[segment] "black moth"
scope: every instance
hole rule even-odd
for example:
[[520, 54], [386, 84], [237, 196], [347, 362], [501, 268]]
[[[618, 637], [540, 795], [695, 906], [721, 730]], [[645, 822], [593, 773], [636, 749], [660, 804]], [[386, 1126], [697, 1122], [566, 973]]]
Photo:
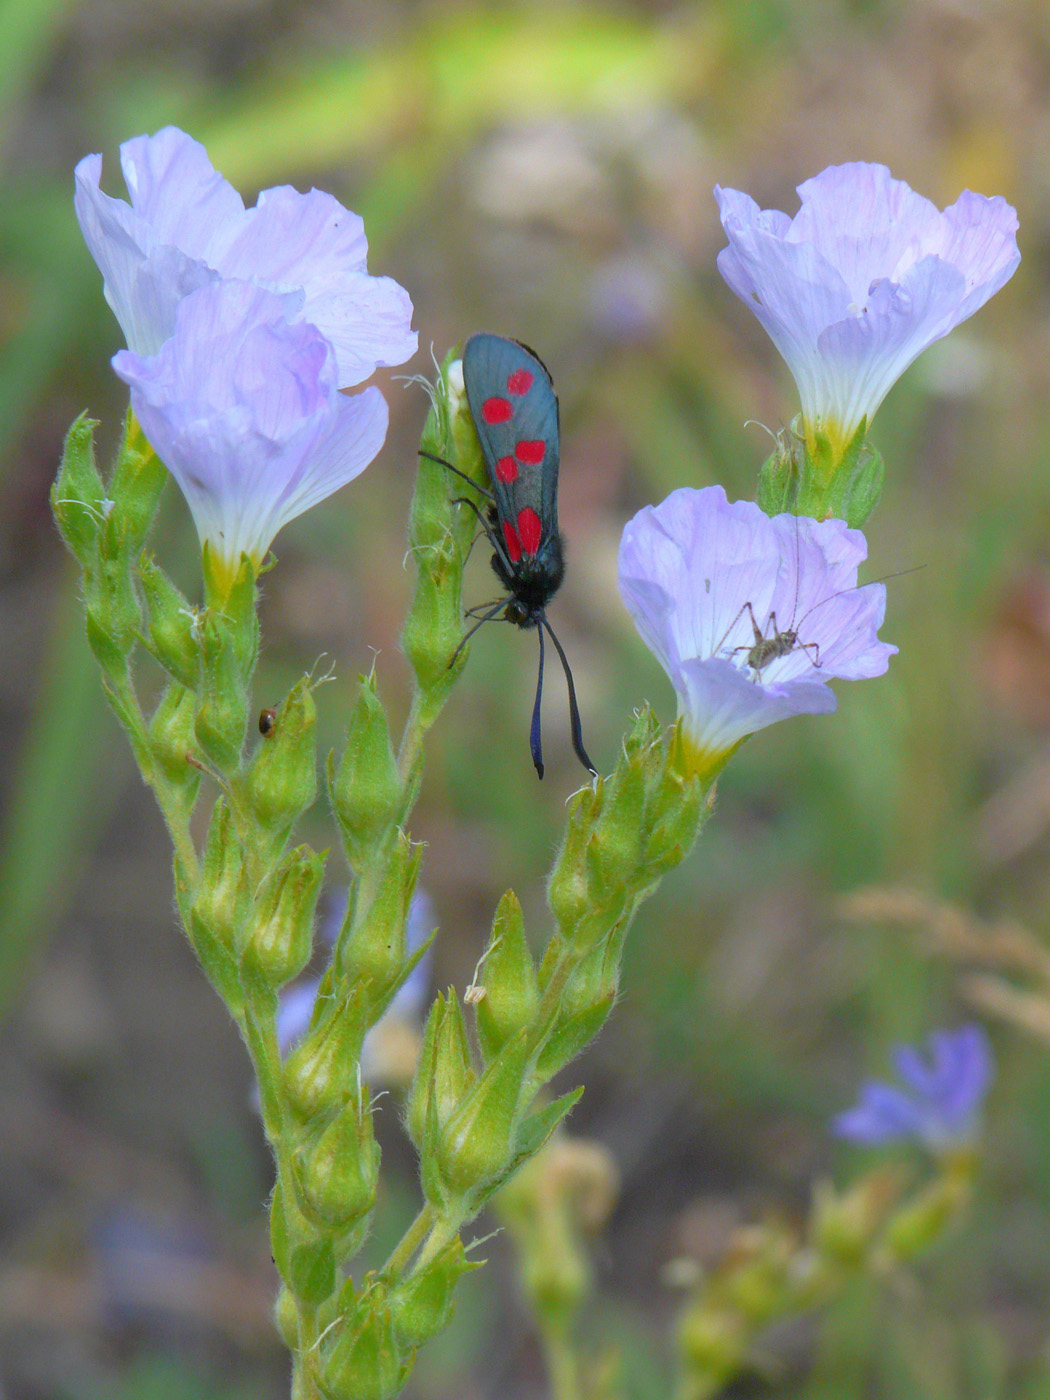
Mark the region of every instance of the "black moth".
[[[463, 370], [466, 395], [491, 483], [491, 491], [478, 487], [490, 500], [486, 515], [478, 517], [493, 548], [492, 567], [508, 594], [489, 606], [462, 639], [461, 646], [486, 622], [500, 618], [525, 629], [536, 628], [539, 639], [539, 669], [530, 733], [531, 756], [539, 778], [544, 776], [540, 720], [544, 665], [544, 631], [553, 641], [567, 679], [572, 746], [579, 760], [592, 774], [597, 772], [584, 747], [574, 682], [564, 650], [546, 618], [546, 607], [562, 583], [565, 570], [563, 541], [557, 523], [557, 487], [559, 463], [559, 409], [549, 372], [533, 351], [515, 341], [483, 332], [470, 337], [464, 348]], [[433, 458], [460, 475], [464, 473], [442, 459]]]

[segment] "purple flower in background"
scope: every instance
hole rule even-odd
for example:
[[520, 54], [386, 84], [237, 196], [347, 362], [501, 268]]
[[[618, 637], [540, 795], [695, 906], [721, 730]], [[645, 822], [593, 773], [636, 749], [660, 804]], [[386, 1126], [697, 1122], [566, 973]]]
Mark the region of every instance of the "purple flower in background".
[[143, 356], [127, 349], [114, 356], [114, 369], [130, 387], [133, 410], [149, 440], [186, 495], [201, 541], [208, 543], [228, 574], [235, 574], [243, 551], [258, 565], [280, 527], [361, 473], [383, 445], [387, 424], [387, 405], [375, 386], [351, 397], [340, 393], [335, 351], [313, 323], [287, 319], [288, 298], [241, 281], [208, 283], [178, 305], [172, 334], [155, 355]]
[[984, 1028], [972, 1023], [955, 1031], [934, 1032], [929, 1038], [928, 1059], [912, 1046], [899, 1046], [893, 1057], [903, 1089], [873, 1080], [863, 1086], [858, 1105], [836, 1117], [831, 1128], [836, 1134], [862, 1145], [878, 1145], [910, 1138], [935, 1151], [966, 1144], [977, 1132], [982, 1106], [995, 1069]]
[[1000, 197], [989, 198], [966, 191], [943, 213], [881, 165], [856, 162], [830, 167], [798, 187], [802, 207], [793, 219], [776, 210], [763, 211], [747, 193], [716, 187], [715, 192], [729, 244], [718, 256], [718, 267], [729, 286], [758, 317], [787, 363], [799, 387], [806, 438], [819, 430], [842, 450], [864, 420], [869, 421], [895, 381], [922, 351], [980, 308], [1011, 276], [1019, 262], [1016, 211]]
[[[420, 961], [395, 995], [382, 1018], [367, 1034], [362, 1049], [361, 1066], [363, 1075], [370, 1084], [407, 1082], [414, 1070], [422, 1008], [427, 994], [430, 972], [429, 952]], [[277, 1014], [277, 1033], [282, 1054], [287, 1056], [309, 1028], [320, 985], [320, 978], [311, 978], [280, 992]], [[435, 926], [433, 905], [427, 892], [418, 886], [411, 900], [406, 928], [406, 952], [410, 955], [417, 951], [432, 933]], [[347, 909], [346, 891], [331, 900], [320, 929], [321, 941], [330, 949], [334, 947]]]
[[883, 674], [896, 647], [877, 640], [885, 609], [885, 587], [879, 583], [856, 587], [857, 566], [867, 555], [863, 534], [838, 520], [819, 521], [787, 514], [769, 518], [754, 502], [729, 503], [721, 486], [702, 489], [678, 488], [660, 506], [643, 508], [625, 527], [619, 553], [619, 589], [640, 633], [669, 676], [676, 691], [684, 733], [692, 746], [698, 771], [712, 775], [746, 736], [792, 714], [833, 712], [837, 702], [827, 683], [833, 678], [859, 679]]
[[176, 307], [188, 294], [221, 279], [244, 281], [285, 295], [289, 319], [311, 322], [334, 347], [337, 387], [351, 387], [367, 379], [378, 365], [399, 365], [416, 353], [417, 336], [410, 328], [412, 306], [407, 293], [391, 278], [370, 276], [366, 270], [367, 245], [362, 220], [330, 195], [315, 189], [304, 195], [287, 185], [262, 191], [254, 208], [246, 209], [238, 192], [213, 168], [202, 145], [177, 128], [166, 127], [154, 136], [139, 136], [121, 145], [121, 164], [131, 203], [101, 193], [102, 156], [89, 154], [75, 168], [75, 209], [86, 243], [104, 278], [106, 298], [124, 331], [128, 348], [142, 356], [154, 355], [174, 332]]

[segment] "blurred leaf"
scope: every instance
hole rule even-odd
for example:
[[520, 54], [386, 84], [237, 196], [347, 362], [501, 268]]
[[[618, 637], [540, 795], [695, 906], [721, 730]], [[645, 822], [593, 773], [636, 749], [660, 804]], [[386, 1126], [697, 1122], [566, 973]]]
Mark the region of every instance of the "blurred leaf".
[[112, 764], [113, 732], [103, 721], [103, 702], [96, 666], [84, 636], [80, 605], [69, 570], [52, 628], [50, 652], [43, 668], [39, 697], [8, 806], [0, 864], [0, 1018], [10, 1009], [50, 933], [55, 915], [75, 879], [82, 856], [103, 829], [107, 808], [119, 791], [119, 782], [98, 783], [101, 770], [111, 764], [119, 774], [128, 768], [123, 759]]

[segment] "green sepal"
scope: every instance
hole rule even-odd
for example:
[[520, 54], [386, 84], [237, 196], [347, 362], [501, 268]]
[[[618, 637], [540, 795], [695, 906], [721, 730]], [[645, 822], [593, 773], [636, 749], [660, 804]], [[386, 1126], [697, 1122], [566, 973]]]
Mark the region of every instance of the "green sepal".
[[245, 777], [245, 791], [254, 814], [267, 830], [286, 833], [298, 816], [312, 805], [316, 796], [316, 733], [317, 715], [310, 678], [304, 676], [291, 690], [281, 706], [280, 721], [270, 735], [261, 739]]
[[536, 1156], [574, 1107], [584, 1093], [584, 1086], [579, 1086], [524, 1117], [518, 1127], [512, 1156], [500, 1180], [485, 1193], [481, 1203], [488, 1199], [506, 1182], [508, 1178], [528, 1161]]
[[352, 1097], [323, 1130], [297, 1149], [293, 1159], [293, 1170], [300, 1205], [305, 1214], [327, 1227], [345, 1231], [357, 1225], [374, 1207], [380, 1160], [380, 1148], [373, 1135], [371, 1112]]
[[396, 1337], [403, 1350], [417, 1348], [445, 1329], [452, 1320], [455, 1308], [455, 1287], [461, 1276], [482, 1266], [482, 1261], [467, 1260], [462, 1239], [458, 1236], [425, 1265], [392, 1289], [389, 1299]]
[[98, 535], [111, 506], [95, 462], [94, 449], [94, 430], [99, 424], [82, 413], [73, 423], [66, 437], [59, 471], [50, 493], [52, 509], [57, 526], [66, 544], [81, 564], [86, 568], [96, 561]]
[[770, 515], [790, 513], [822, 520], [833, 517], [845, 520], [853, 528], [862, 528], [881, 497], [884, 477], [884, 464], [880, 454], [867, 439], [867, 422], [864, 418], [845, 448], [840, 450], [825, 433], [818, 430], [807, 437], [798, 420], [778, 436], [776, 448], [760, 469], [757, 499], [761, 509]]
[[323, 987], [317, 1001], [326, 1007], [324, 1014], [290, 1055], [284, 1066], [284, 1090], [289, 1105], [304, 1123], [342, 1107], [356, 1092], [361, 1048], [370, 1023], [371, 1006], [367, 986], [353, 985], [339, 1001], [329, 996], [322, 1004]]
[[592, 1041], [604, 1025], [615, 1003], [617, 993], [613, 988], [584, 1010], [577, 1012], [560, 1021], [545, 1042], [537, 1059], [535, 1074], [536, 1083], [545, 1083], [570, 1062]]
[[195, 689], [198, 682], [200, 667], [200, 649], [197, 639], [197, 615], [187, 599], [150, 556], [144, 552], [139, 559], [138, 573], [146, 603], [148, 623], [148, 647], [155, 658], [175, 679], [188, 688]]
[[103, 557], [112, 552], [137, 553], [148, 534], [155, 518], [162, 492], [169, 479], [168, 471], [144, 436], [130, 409], [125, 420], [125, 433], [107, 489], [114, 504], [108, 522], [112, 527], [104, 533], [100, 543]]
[[231, 633], [224, 620], [209, 612], [201, 620], [200, 633], [203, 664], [199, 704], [195, 722], [195, 736], [204, 756], [224, 773], [236, 771], [240, 763], [248, 716], [248, 698]]
[[398, 833], [383, 878], [373, 899], [366, 909], [354, 913], [354, 923], [345, 939], [341, 935], [337, 947], [336, 960], [339, 976], [355, 981], [370, 981], [375, 997], [383, 997], [387, 989], [400, 979], [406, 958], [406, 926], [423, 850], [402, 833]]
[[507, 891], [502, 898], [496, 912], [487, 953], [482, 964], [485, 995], [476, 1005], [475, 1013], [478, 1036], [486, 1061], [491, 1061], [509, 1040], [532, 1022], [537, 1010], [540, 995], [536, 967], [526, 939], [520, 902], [512, 891]]
[[359, 694], [350, 717], [344, 750], [337, 768], [331, 754], [328, 765], [328, 785], [331, 804], [339, 825], [350, 868], [362, 868], [395, 822], [404, 804], [405, 794], [391, 740], [386, 715], [377, 693], [374, 670], [370, 675], [360, 677]]
[[318, 1233], [293, 1201], [288, 1200], [279, 1180], [275, 1187], [271, 1207], [271, 1246], [274, 1260], [283, 1281], [296, 1298], [309, 1305], [316, 1306], [328, 1298], [336, 1285], [335, 1262], [331, 1238]]
[[411, 1366], [412, 1355], [403, 1356], [395, 1333], [392, 1313], [383, 1288], [374, 1282], [367, 1280], [360, 1293], [342, 1309], [342, 1320], [333, 1343], [322, 1351], [320, 1385], [326, 1400], [391, 1400], [401, 1389]]
[[312, 949], [315, 910], [324, 874], [324, 858], [304, 844], [288, 853], [266, 879], [256, 899], [254, 911], [246, 924], [241, 959], [241, 971], [246, 987], [258, 980], [266, 991], [279, 988], [299, 974], [308, 962]]
[[504, 1047], [444, 1126], [437, 1144], [435, 1155], [441, 1179], [449, 1198], [469, 1202], [483, 1189], [504, 1176], [514, 1151], [524, 1091], [533, 1056], [527, 1033], [523, 1031]]

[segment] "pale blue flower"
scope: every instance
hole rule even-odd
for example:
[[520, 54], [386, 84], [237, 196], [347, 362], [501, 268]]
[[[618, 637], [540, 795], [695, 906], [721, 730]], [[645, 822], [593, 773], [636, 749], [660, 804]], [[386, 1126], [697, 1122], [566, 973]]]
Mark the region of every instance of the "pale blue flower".
[[923, 350], [979, 309], [1010, 277], [1019, 263], [1016, 211], [1000, 197], [989, 198], [966, 191], [943, 213], [880, 165], [857, 162], [830, 167], [798, 187], [802, 207], [793, 219], [776, 210], [763, 211], [747, 193], [716, 187], [715, 192], [729, 244], [718, 256], [718, 267], [729, 286], [758, 317], [788, 364], [799, 388], [805, 434], [824, 432], [839, 449], [850, 441], [863, 419], [869, 421], [893, 383]]
[[[398, 1030], [406, 1030], [411, 1039], [417, 1035], [430, 978], [430, 956], [429, 951], [417, 964], [394, 996], [379, 1022], [367, 1033], [362, 1049], [361, 1063], [364, 1076], [372, 1084], [402, 1080], [402, 1041], [395, 1039]], [[286, 1056], [305, 1034], [309, 1027], [320, 986], [320, 978], [309, 978], [279, 993], [277, 1017], [277, 1033], [282, 1054]], [[434, 905], [423, 887], [417, 887], [411, 900], [405, 932], [406, 952], [411, 957], [435, 931]], [[330, 899], [320, 927], [321, 942], [330, 950], [334, 947], [347, 910], [347, 894], [344, 890], [339, 896]]]
[[258, 565], [280, 527], [361, 473], [383, 445], [389, 413], [381, 392], [372, 386], [353, 396], [341, 394], [334, 348], [313, 323], [287, 319], [287, 298], [245, 282], [216, 281], [202, 287], [178, 303], [173, 332], [155, 355], [142, 356], [125, 349], [113, 358], [114, 369], [130, 387], [133, 410], [154, 449], [176, 479], [189, 504], [202, 544], [207, 541], [224, 574], [235, 575], [242, 552]]
[[88, 155], [75, 168], [75, 208], [85, 240], [104, 277], [106, 298], [124, 331], [128, 347], [141, 356], [154, 355], [175, 330], [175, 310], [183, 298], [204, 285], [223, 279], [247, 281], [287, 296], [288, 319], [311, 322], [333, 346], [338, 387], [350, 387], [365, 381], [379, 365], [400, 365], [416, 351], [417, 337], [410, 327], [412, 307], [408, 294], [391, 278], [369, 276], [366, 270], [367, 245], [362, 220], [330, 195], [315, 189], [303, 195], [288, 185], [262, 191], [254, 208], [246, 209], [238, 192], [213, 168], [204, 147], [176, 127], [166, 127], [153, 136], [139, 136], [121, 145], [121, 164], [131, 204], [100, 192], [102, 156]]
[[678, 488], [660, 506], [643, 508], [625, 527], [619, 553], [619, 589], [642, 637], [664, 667], [678, 695], [679, 714], [699, 771], [714, 772], [746, 736], [792, 714], [833, 712], [837, 702], [827, 683], [833, 678], [859, 679], [883, 674], [896, 647], [876, 639], [886, 604], [883, 584], [857, 585], [857, 566], [867, 556], [864, 535], [839, 520], [820, 521], [786, 514], [770, 518], [753, 502], [729, 503], [721, 486], [702, 489]]
[[929, 1038], [928, 1058], [911, 1046], [898, 1046], [893, 1058], [903, 1088], [872, 1080], [863, 1086], [858, 1104], [833, 1120], [832, 1131], [860, 1145], [880, 1145], [909, 1138], [935, 1151], [967, 1144], [978, 1132], [982, 1106], [995, 1070], [987, 1035], [978, 1024], [968, 1024], [955, 1031], [934, 1032]]

